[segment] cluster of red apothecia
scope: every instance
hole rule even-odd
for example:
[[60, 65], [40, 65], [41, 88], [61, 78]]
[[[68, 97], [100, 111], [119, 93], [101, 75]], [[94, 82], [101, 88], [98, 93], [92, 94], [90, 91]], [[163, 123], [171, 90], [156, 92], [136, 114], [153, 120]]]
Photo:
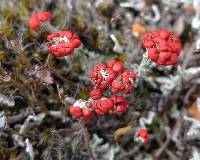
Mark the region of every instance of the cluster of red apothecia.
[[[121, 62], [116, 60], [112, 60], [105, 64], [100, 64], [93, 68], [90, 74], [90, 78], [92, 82], [93, 86], [93, 90], [89, 94], [90, 99], [87, 101], [81, 99], [77, 100], [74, 104], [69, 107], [70, 114], [77, 118], [83, 117], [87, 120], [91, 120], [94, 114], [95, 113], [100, 116], [107, 114], [114, 114], [121, 113], [126, 111], [128, 107], [128, 103], [126, 99], [122, 96], [115, 95], [120, 92], [124, 94], [132, 93], [133, 89], [133, 83], [136, 79], [136, 73], [124, 68], [124, 64]], [[166, 66], [173, 65], [177, 63], [177, 59], [182, 49], [181, 42], [177, 36], [164, 29], [159, 30], [145, 33], [141, 39], [142, 44], [147, 50], [148, 58], [154, 62], [160, 65]], [[66, 30], [54, 33], [53, 33], [48, 36], [46, 46], [50, 53], [57, 57], [61, 57], [66, 56], [73, 54], [75, 48], [80, 48], [81, 42], [78, 36], [70, 31]], [[50, 20], [52, 17], [52, 13], [44, 11], [32, 14], [29, 23], [30, 29], [34, 31], [44, 22]], [[148, 139], [148, 133], [145, 128], [139, 130], [135, 135], [135, 139], [144, 143], [147, 143]], [[114, 95], [108, 98], [102, 98], [103, 94], [105, 90], [110, 90]]]
[[[59, 57], [67, 56], [73, 54], [75, 48], [79, 48], [81, 46], [81, 42], [78, 35], [75, 34], [70, 31], [66, 30], [64, 31], [56, 32], [51, 34], [47, 37], [47, 41], [46, 46], [49, 52], [53, 54], [54, 56]], [[39, 12], [32, 14], [32, 15], [29, 21], [29, 25], [30, 29], [34, 31], [43, 23], [51, 19], [52, 18], [52, 14], [49, 12], [45, 11], [43, 12]]]
[[113, 114], [120, 113], [126, 111], [128, 107], [128, 103], [126, 99], [124, 97], [115, 95], [109, 98], [103, 98], [93, 101], [86, 101], [81, 99], [77, 100], [74, 104], [68, 107], [67, 105], [66, 109], [70, 108], [69, 109], [69, 111], [71, 115], [78, 119], [82, 117], [87, 120], [91, 120], [93, 117], [94, 113], [94, 111], [97, 115], [102, 116], [106, 114]]
[[[179, 39], [176, 35], [172, 34], [168, 31], [164, 29], [154, 31], [145, 33], [142, 37], [141, 40], [143, 47], [147, 48], [148, 58], [150, 59], [154, 62], [160, 65], [166, 66], [171, 65], [173, 65], [177, 63], [177, 59], [182, 49], [181, 43]], [[61, 31], [59, 32], [53, 33], [48, 36], [46, 45], [49, 52], [53, 54], [54, 56], [59, 57], [67, 56], [73, 54], [75, 48], [79, 48], [81, 44], [81, 42], [78, 35], [75, 34], [70, 31], [66, 30], [65, 31]], [[42, 23], [51, 19], [53, 15], [49, 12], [45, 11], [43, 12], [33, 13], [29, 21], [29, 25], [31, 29], [35, 31]], [[114, 61], [107, 65], [108, 68], [113, 68], [113, 70], [107, 69], [107, 71], [106, 72], [110, 74], [110, 77], [106, 79], [108, 82], [113, 80], [112, 79], [113, 75], [113, 71], [116, 72], [124, 65], [119, 63], [115, 64], [115, 61]], [[125, 93], [130, 92], [129, 89], [122, 89], [119, 86], [115, 87], [114, 81], [113, 83], [112, 92], [116, 94], [119, 90]], [[117, 78], [115, 82], [117, 82], [116, 85], [119, 85], [118, 81], [121, 81], [121, 79], [126, 79], [122, 75]], [[98, 87], [101, 88], [107, 88], [106, 84], [102, 84]], [[102, 67], [102, 70], [105, 70], [106, 66], [102, 65], [98, 67]], [[101, 75], [98, 76], [100, 76], [97, 82], [95, 83], [99, 83], [100, 80], [101, 82]], [[124, 88], [131, 87], [130, 85], [129, 85]], [[98, 70], [98, 68], [95, 69]], [[126, 75], [126, 73], [123, 74]]]
[[48, 50], [53, 54], [58, 57], [62, 57], [64, 56], [71, 55], [74, 51], [75, 48], [79, 48], [81, 44], [81, 40], [80, 42], [78, 35], [74, 34], [70, 31], [61, 31], [59, 32], [58, 32], [51, 34], [47, 37], [47, 41], [46, 45]]
[[[90, 74], [90, 78], [94, 87], [95, 91], [92, 91], [91, 92], [90, 96], [93, 98], [100, 98], [95, 94], [93, 96], [93, 93], [100, 93], [102, 91], [106, 89], [110, 89], [113, 94], [115, 94], [121, 91], [122, 92], [125, 94], [131, 93], [133, 89], [133, 81], [136, 80], [136, 76], [135, 72], [129, 70], [124, 68], [124, 64], [121, 62], [114, 59], [115, 60], [111, 60], [106, 64], [100, 64], [95, 67], [94, 68], [91, 72]], [[96, 92], [97, 88], [98, 90], [98, 92]]]
[[139, 129], [135, 134], [135, 138], [134, 136], [135, 141], [140, 142], [146, 144], [147, 144], [149, 139], [149, 135], [147, 129], [145, 128], [141, 128], [143, 129]]
[[148, 53], [148, 56], [150, 59], [158, 64], [166, 66], [169, 65], [173, 65], [177, 63], [177, 59], [181, 52], [182, 48], [179, 38], [175, 35], [170, 33], [166, 30], [165, 29], [161, 29], [156, 31], [150, 32], [148, 32], [143, 35], [141, 39], [143, 46], [147, 49]]
[[43, 22], [47, 21], [52, 18], [52, 14], [49, 12], [45, 11], [43, 12], [39, 12], [32, 14], [32, 15], [29, 21], [29, 25], [31, 30], [35, 31]]
[[69, 108], [70, 114], [77, 118], [79, 118], [83, 117], [87, 120], [88, 120], [92, 119], [93, 115], [93, 110], [97, 115], [102, 116], [108, 113], [108, 114], [112, 114], [121, 113], [126, 111], [128, 107], [128, 103], [126, 99], [122, 96], [114, 95], [108, 98], [102, 98], [104, 90], [109, 90], [114, 94], [119, 93], [117, 92], [122, 92], [125, 94], [131, 93], [133, 89], [133, 81], [136, 80], [136, 76], [135, 72], [128, 70], [124, 68], [124, 64], [122, 62], [115, 60], [111, 60], [106, 64], [100, 64], [94, 67], [90, 74], [90, 78], [92, 82], [93, 86], [93, 90], [89, 93], [89, 97], [90, 97], [89, 101], [78, 100], [71, 106]]

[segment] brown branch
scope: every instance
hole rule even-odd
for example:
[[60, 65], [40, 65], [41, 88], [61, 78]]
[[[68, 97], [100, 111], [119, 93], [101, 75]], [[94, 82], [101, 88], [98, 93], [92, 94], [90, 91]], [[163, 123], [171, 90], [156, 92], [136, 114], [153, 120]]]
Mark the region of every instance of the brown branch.
[[89, 137], [87, 128], [85, 127], [84, 120], [82, 119], [80, 119], [79, 122], [80, 125], [83, 133], [86, 146], [90, 156], [92, 159], [92, 160], [96, 160], [96, 159], [92, 151], [89, 141]]
[[58, 95], [60, 94], [55, 93], [53, 90], [52, 86], [47, 86], [48, 89], [50, 93], [55, 99], [56, 100], [60, 102], [65, 105], [64, 100], [65, 99], [60, 99], [62, 98]]
[[154, 155], [155, 159], [159, 159], [159, 158], [164, 151], [166, 151], [166, 149], [171, 140], [171, 139], [175, 132], [178, 127], [180, 126], [181, 122], [181, 117], [179, 117], [174, 127], [173, 128], [172, 132], [171, 133], [169, 137], [168, 135], [168, 137], [162, 146], [158, 149]]
[[[30, 107], [29, 109], [28, 109], [24, 112], [20, 113], [17, 115], [7, 117], [7, 122], [9, 125], [19, 122], [27, 117], [27, 116], [33, 114], [30, 112]], [[31, 108], [32, 109], [37, 112], [40, 112], [40, 109], [38, 108]]]
[[171, 160], [180, 160], [176, 155], [169, 150], [167, 148], [166, 152], [169, 156]]
[[6, 153], [13, 152], [15, 150], [16, 150], [17, 147], [15, 146], [8, 148], [6, 148], [2, 146], [0, 146], [0, 154], [1, 152], [4, 153], [2, 152]]
[[156, 159], [159, 159], [160, 156], [166, 148], [171, 140], [171, 137], [168, 137], [166, 141], [164, 143], [159, 149], [159, 151], [158, 149], [154, 156]]
[[7, 117], [7, 123], [10, 125], [14, 123], [16, 123], [22, 120], [29, 115], [28, 114], [27, 112], [23, 113], [25, 112], [18, 114], [18, 115]]
[[49, 69], [53, 72], [55, 76], [65, 83], [68, 84], [70, 84], [76, 87], [79, 86], [77, 84], [70, 80], [66, 78], [59, 73], [51, 67], [49, 65]]
[[48, 56], [44, 65], [44, 67], [52, 66], [51, 65], [51, 61], [53, 57], [52, 58], [52, 54], [48, 54]]

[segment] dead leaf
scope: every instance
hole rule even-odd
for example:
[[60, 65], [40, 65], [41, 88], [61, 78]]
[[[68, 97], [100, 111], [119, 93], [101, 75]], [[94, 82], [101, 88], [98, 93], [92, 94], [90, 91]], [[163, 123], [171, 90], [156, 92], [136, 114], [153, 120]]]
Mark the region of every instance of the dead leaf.
[[27, 71], [28, 76], [35, 78], [37, 81], [43, 84], [47, 84], [48, 85], [53, 83], [53, 78], [49, 70], [48, 69], [43, 67], [44, 66], [35, 65], [33, 69]]
[[200, 121], [200, 107], [198, 106], [198, 102], [200, 98], [198, 98], [191, 106], [189, 109], [189, 113], [198, 120]]
[[134, 23], [132, 26], [132, 34], [136, 37], [138, 37], [144, 34], [146, 30], [144, 26], [138, 23]]
[[189, 11], [189, 14], [195, 14], [195, 10], [193, 6], [193, 4], [190, 4], [185, 7], [185, 8], [188, 13]]
[[120, 141], [121, 137], [125, 135], [128, 135], [132, 133], [132, 127], [128, 126], [126, 127], [117, 129], [113, 134], [115, 142], [116, 141]]

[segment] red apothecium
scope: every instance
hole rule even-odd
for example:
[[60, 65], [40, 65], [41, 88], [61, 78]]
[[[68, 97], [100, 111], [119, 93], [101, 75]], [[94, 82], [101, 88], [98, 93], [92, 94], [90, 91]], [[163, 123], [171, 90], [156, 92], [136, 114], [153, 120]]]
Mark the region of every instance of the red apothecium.
[[81, 44], [81, 42], [78, 35], [75, 34], [70, 31], [61, 31], [59, 32], [58, 32], [51, 34], [47, 37], [47, 41], [46, 45], [49, 51], [54, 55], [58, 57], [61, 57], [71, 55], [74, 51], [75, 48], [79, 48]]
[[47, 21], [52, 18], [52, 14], [50, 12], [44, 11], [42, 12], [33, 13], [29, 21], [29, 26], [33, 31], [37, 29], [40, 25], [41, 24], [46, 21]]
[[156, 31], [150, 32], [148, 32], [143, 35], [141, 39], [143, 47], [147, 48], [148, 56], [150, 59], [158, 64], [166, 66], [171, 65], [173, 65], [177, 63], [177, 59], [180, 54], [182, 47], [181, 43], [179, 39], [176, 35], [172, 34], [168, 31], [164, 29], [161, 29]]

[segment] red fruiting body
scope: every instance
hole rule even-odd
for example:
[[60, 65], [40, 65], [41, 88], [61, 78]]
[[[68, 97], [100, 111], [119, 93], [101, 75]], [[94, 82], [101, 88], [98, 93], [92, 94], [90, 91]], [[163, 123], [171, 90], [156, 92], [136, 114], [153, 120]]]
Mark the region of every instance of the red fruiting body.
[[32, 14], [32, 15], [29, 21], [29, 25], [32, 30], [36, 30], [40, 25], [42, 23], [49, 20], [52, 16], [53, 15], [49, 12], [45, 11], [43, 12], [39, 12]]
[[[130, 93], [133, 89], [133, 81], [136, 80], [136, 73], [132, 71], [124, 69], [123, 63], [120, 62], [116, 60], [110, 60], [107, 65], [102, 63], [94, 67], [92, 71], [90, 73], [90, 78], [94, 86], [93, 90], [90, 91], [89, 95], [90, 99], [86, 102], [87, 101], [80, 100], [76, 101], [70, 108], [70, 113], [76, 117], [77, 118], [83, 117], [87, 120], [88, 120], [92, 119], [93, 115], [93, 110], [97, 115], [102, 116], [106, 114], [106, 113], [113, 114], [121, 113], [126, 111], [128, 107], [128, 103], [126, 99], [124, 97], [120, 96], [113, 96], [109, 98], [105, 98], [99, 99], [103, 96], [103, 91], [109, 87], [110, 87], [112, 93], [116, 93], [120, 91], [126, 94]], [[61, 35], [57, 33], [55, 33], [47, 38], [49, 38], [49, 41], [53, 38]]]
[[[105, 77], [105, 83], [108, 85], [110, 85], [115, 77], [116, 77], [116, 74], [112, 69], [108, 68], [105, 70], [105, 75], [106, 79]], [[100, 88], [102, 87], [100, 86], [99, 86]], [[103, 77], [104, 77], [104, 76], [103, 75]]]
[[[129, 70], [125, 70], [122, 74], [123, 74], [123, 77], [127, 79], [128, 81], [133, 81], [136, 80], [136, 73], [132, 71]], [[128, 78], [128, 79], [127, 78]]]
[[48, 49], [51, 53], [57, 57], [61, 57], [71, 55], [74, 51], [75, 48], [79, 48], [81, 44], [81, 40], [80, 42], [78, 35], [74, 34], [70, 31], [62, 31], [58, 32], [51, 34], [47, 37], [47, 41], [46, 45]]
[[98, 99], [102, 97], [103, 93], [101, 89], [94, 89], [89, 93], [89, 97], [93, 99], [94, 100]]
[[[107, 65], [105, 64], [100, 64], [95, 67], [94, 68], [90, 73], [90, 78], [94, 86], [99, 89], [104, 90], [111, 86], [111, 92], [114, 94], [118, 93], [120, 91], [126, 94], [130, 93], [133, 89], [133, 81], [136, 80], [136, 76], [135, 72], [129, 70], [124, 70], [124, 65], [123, 67], [123, 63], [116, 60], [110, 60]], [[123, 70], [125, 71], [123, 73], [120, 72], [122, 72]], [[117, 73], [120, 73], [120, 75]]]
[[69, 111], [71, 115], [72, 115], [78, 119], [81, 117], [82, 117], [83, 114], [82, 111], [78, 106], [76, 107], [72, 105], [72, 106], [69, 107]]
[[125, 94], [126, 94], [130, 93], [133, 89], [133, 81], [136, 80], [136, 73], [132, 71], [128, 70], [125, 70], [123, 73], [118, 76], [112, 81], [111, 87], [111, 91], [114, 95], [115, 94], [120, 91], [121, 91]]
[[109, 110], [113, 108], [113, 101], [109, 98], [104, 98], [106, 99], [102, 99], [97, 101], [93, 103], [93, 106], [92, 106], [95, 111], [98, 115], [103, 115], [109, 111]]
[[135, 133], [135, 140], [137, 141], [141, 141], [145, 144], [147, 144], [149, 139], [149, 135], [148, 134], [147, 129], [143, 128], [145, 129], [141, 129]]
[[101, 84], [103, 80], [103, 77], [100, 71], [103, 70], [107, 69], [106, 68], [106, 65], [104, 64], [100, 64], [95, 67], [94, 68], [90, 73], [90, 78], [94, 86], [97, 86]]
[[100, 64], [94, 68], [90, 73], [90, 78], [93, 84], [96, 88], [104, 90], [104, 89], [108, 88], [108, 87], [112, 82], [115, 77], [116, 77], [116, 73], [112, 70], [113, 69], [107, 68], [106, 64]]
[[93, 113], [90, 107], [89, 108], [89, 104], [88, 106], [85, 101], [79, 100], [77, 100], [73, 105], [69, 107], [69, 110], [70, 114], [78, 119], [82, 117], [83, 117], [87, 120], [91, 120], [93, 116]]
[[122, 71], [124, 66], [122, 62], [118, 61], [113, 59], [112, 61], [111, 59], [108, 63], [108, 67], [110, 68], [117, 73], [121, 72]]
[[148, 55], [148, 56], [150, 59], [158, 64], [166, 66], [169, 65], [173, 65], [177, 63], [177, 59], [182, 49], [181, 43], [179, 39], [176, 35], [169, 33], [167, 30], [161, 29], [160, 30], [151, 32], [148, 32], [143, 35], [141, 39], [142, 43], [142, 44], [146, 49], [147, 47]]
[[86, 120], [91, 120], [93, 116], [93, 114], [92, 110], [87, 108], [83, 108], [82, 110], [83, 116]]
[[120, 96], [113, 96], [110, 98], [113, 102], [113, 107], [111, 112], [109, 113], [116, 113], [125, 112], [126, 111], [128, 107], [128, 103], [126, 99], [124, 97]]

